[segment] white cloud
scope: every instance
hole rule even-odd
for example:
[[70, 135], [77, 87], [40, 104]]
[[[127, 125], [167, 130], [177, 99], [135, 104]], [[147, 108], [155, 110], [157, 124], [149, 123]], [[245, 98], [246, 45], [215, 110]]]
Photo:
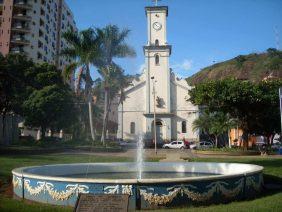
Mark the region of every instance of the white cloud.
[[188, 59], [184, 59], [182, 63], [179, 63], [172, 65], [172, 68], [177, 70], [181, 70], [188, 71], [192, 68], [193, 62], [193, 61]]

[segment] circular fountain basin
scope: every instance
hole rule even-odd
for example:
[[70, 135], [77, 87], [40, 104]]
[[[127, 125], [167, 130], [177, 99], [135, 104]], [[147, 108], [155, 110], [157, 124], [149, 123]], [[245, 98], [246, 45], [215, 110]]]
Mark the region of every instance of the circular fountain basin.
[[143, 209], [147, 209], [167, 206], [171, 207], [176, 205], [203, 204], [224, 202], [252, 197], [262, 190], [263, 182], [262, 172], [263, 167], [255, 165], [231, 163], [190, 163], [186, 162], [158, 163], [148, 163], [143, 163], [141, 178], [137, 178], [138, 172], [136, 167], [136, 163], [97, 163], [63, 164], [39, 166], [18, 168], [13, 170], [13, 185], [15, 195], [21, 198], [35, 201], [59, 205], [74, 205], [79, 193], [106, 194], [129, 194], [129, 208], [132, 209], [138, 208]]

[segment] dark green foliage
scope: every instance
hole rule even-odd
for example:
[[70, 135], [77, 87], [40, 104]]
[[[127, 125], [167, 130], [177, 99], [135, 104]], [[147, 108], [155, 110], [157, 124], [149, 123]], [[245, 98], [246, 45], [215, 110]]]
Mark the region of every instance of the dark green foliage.
[[46, 63], [42, 63], [44, 64], [37, 64], [31, 67], [26, 70], [24, 76], [25, 74], [26, 84], [29, 86], [33, 89], [41, 89], [45, 87], [46, 86], [55, 85], [63, 85], [63, 81], [61, 76], [61, 72], [53, 65], [50, 65]]
[[271, 58], [267, 61], [266, 66], [268, 68], [273, 71], [277, 71], [280, 70], [281, 72], [282, 68], [282, 51], [276, 50], [278, 49], [270, 48], [267, 51], [267, 52], [270, 57]]
[[24, 108], [25, 124], [31, 126], [39, 126], [42, 128], [42, 132], [45, 132], [46, 128], [50, 128], [54, 130], [58, 130], [63, 129], [71, 125], [74, 120], [73, 119], [74, 107], [74, 103], [72, 99], [72, 95], [70, 90], [64, 86], [53, 85], [44, 87], [40, 90], [35, 90], [24, 103], [23, 106]]
[[240, 55], [235, 58], [235, 59], [237, 63], [238, 64], [236, 64], [238, 68], [241, 68], [246, 60], [246, 57], [242, 55]]
[[[22, 55], [12, 54], [5, 57], [0, 56], [0, 103], [0, 112], [3, 116], [8, 113], [15, 113], [22, 116], [25, 120], [26, 124], [35, 127], [42, 127], [45, 131], [47, 127], [56, 130], [61, 129], [65, 129], [71, 126], [76, 118], [74, 111], [74, 105], [71, 90], [63, 82], [60, 71], [54, 66], [46, 63], [42, 64], [35, 64]], [[3, 124], [3, 133], [5, 127]]]
[[276, 57], [280, 57], [281, 59], [282, 55], [282, 52], [274, 48], [270, 48], [266, 50], [268, 51], [267, 52], [268, 54], [271, 58]]
[[204, 105], [210, 112], [221, 112], [230, 114], [232, 118], [238, 118], [239, 126], [245, 131], [251, 133], [259, 133], [263, 134], [272, 133], [275, 131], [279, 131], [280, 127], [280, 120], [279, 105], [278, 90], [282, 85], [282, 80], [267, 81], [263, 81], [257, 84], [252, 83], [248, 81], [243, 81], [232, 79], [225, 79], [227, 80], [216, 81], [212, 81], [205, 83], [199, 84], [189, 92], [192, 102], [197, 105]]
[[34, 65], [33, 63], [24, 56], [20, 55], [11, 54], [6, 56], [7, 57], [0, 56], [0, 114], [4, 115], [10, 112], [15, 112], [21, 114], [22, 110], [21, 105], [23, 100], [26, 96], [26, 80], [24, 74], [26, 69]]

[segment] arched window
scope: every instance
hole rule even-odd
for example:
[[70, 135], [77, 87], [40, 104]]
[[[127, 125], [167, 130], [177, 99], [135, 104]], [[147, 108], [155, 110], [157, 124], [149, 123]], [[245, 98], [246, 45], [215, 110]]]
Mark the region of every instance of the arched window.
[[157, 38], [155, 41], [155, 46], [159, 46], [159, 40]]
[[135, 134], [135, 122], [131, 122], [130, 125], [130, 132], [131, 134]]
[[159, 65], [159, 55], [157, 53], [155, 56], [155, 65]]
[[186, 125], [186, 121], [182, 121], [182, 133], [186, 133], [187, 132]]

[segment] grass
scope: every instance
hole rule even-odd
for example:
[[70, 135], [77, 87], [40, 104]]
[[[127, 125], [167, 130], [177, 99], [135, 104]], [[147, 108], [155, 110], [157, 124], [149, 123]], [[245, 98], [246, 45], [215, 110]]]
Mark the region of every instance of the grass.
[[[45, 154], [43, 155], [30, 155], [26, 156], [20, 155], [0, 156], [0, 181], [4, 182], [4, 187], [11, 178], [11, 170], [16, 167], [48, 164], [61, 163], [92, 162], [122, 162], [133, 161], [133, 158], [121, 157], [105, 156], [94, 156], [82, 155], [50, 154]], [[174, 211], [180, 212], [189, 210], [190, 211], [237, 211], [282, 211], [282, 206], [281, 202], [282, 198], [282, 191], [274, 193], [267, 192], [258, 198], [254, 200], [243, 201], [226, 204], [215, 205], [200, 207], [195, 207], [171, 209], [165, 211]], [[235, 157], [231, 158], [198, 158], [190, 159], [190, 161], [209, 162], [231, 162], [255, 164], [264, 166], [264, 172], [266, 181], [277, 180], [277, 179], [281, 181], [282, 177], [282, 158], [256, 157]], [[63, 211], [73, 211], [73, 209], [68, 207], [53, 206], [37, 203], [29, 203], [26, 201], [15, 200], [10, 197], [3, 194], [3, 188], [0, 194], [0, 211], [37, 211], [44, 211], [48, 212]], [[156, 210], [159, 211], [164, 211], [166, 210]]]
[[234, 202], [226, 204], [214, 205], [211, 206], [199, 207], [184, 208], [165, 210], [157, 210], [153, 212], [167, 211], [184, 212], [184, 211], [195, 212], [227, 212], [225, 211], [232, 212], [237, 212], [241, 211], [252, 212], [259, 212], [257, 211], [265, 212], [270, 211], [277, 212], [281, 211], [282, 207], [281, 204], [282, 196], [282, 192], [275, 194], [249, 201]]
[[191, 160], [191, 161], [200, 162], [220, 162], [237, 163], [241, 163], [254, 164], [259, 165], [264, 167], [264, 174], [268, 176], [274, 176], [272, 177], [282, 178], [282, 158], [264, 157], [259, 156], [257, 157], [251, 157], [247, 156], [245, 157], [237, 157], [229, 158], [231, 157], [225, 158], [196, 158]]
[[0, 180], [5, 183], [7, 182], [10, 177], [11, 179], [11, 170], [18, 167], [29, 166], [42, 165], [51, 164], [66, 163], [101, 162], [128, 162], [133, 160], [130, 158], [123, 157], [99, 156], [93, 156], [89, 157], [89, 155], [82, 155], [54, 154], [45, 154], [43, 155], [20, 155], [0, 156]]

